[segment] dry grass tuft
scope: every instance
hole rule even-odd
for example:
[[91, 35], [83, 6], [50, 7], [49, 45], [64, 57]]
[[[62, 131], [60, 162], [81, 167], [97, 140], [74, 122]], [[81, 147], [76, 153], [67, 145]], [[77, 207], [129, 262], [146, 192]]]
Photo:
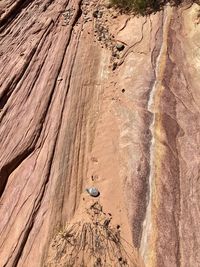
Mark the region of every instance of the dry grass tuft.
[[49, 266], [69, 267], [73, 266], [84, 267], [107, 267], [109, 266], [122, 267], [126, 266], [137, 267], [134, 255], [134, 249], [121, 237], [120, 226], [118, 225], [114, 227], [111, 226], [111, 215], [104, 213], [101, 205], [97, 202], [86, 211], [89, 215], [89, 220], [84, 222], [79, 222], [69, 225], [66, 229], [62, 231], [54, 238], [51, 249], [51, 258], [46, 266], [51, 267]]

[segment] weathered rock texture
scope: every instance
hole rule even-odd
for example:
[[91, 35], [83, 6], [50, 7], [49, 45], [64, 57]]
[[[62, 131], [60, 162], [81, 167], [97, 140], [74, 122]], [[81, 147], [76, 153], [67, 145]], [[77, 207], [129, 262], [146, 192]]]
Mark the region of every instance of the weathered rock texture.
[[[162, 11], [148, 17], [135, 17], [128, 15], [121, 15], [113, 9], [108, 9], [101, 1], [68, 0], [2, 0], [0, 4], [0, 180], [0, 267], [36, 267], [43, 266], [48, 262], [50, 242], [59, 229], [72, 221], [83, 221], [85, 217], [84, 212], [94, 201], [85, 191], [85, 187], [96, 186], [101, 192], [99, 201], [106, 211], [112, 214], [112, 224], [120, 224], [122, 236], [134, 247], [133, 252], [139, 255], [135, 266], [156, 267], [200, 267], [200, 203], [200, 146], [200, 40], [199, 7], [184, 5], [178, 8], [167, 7]], [[124, 51], [117, 51], [114, 47], [118, 41], [125, 45]], [[60, 266], [55, 262], [52, 266]]]

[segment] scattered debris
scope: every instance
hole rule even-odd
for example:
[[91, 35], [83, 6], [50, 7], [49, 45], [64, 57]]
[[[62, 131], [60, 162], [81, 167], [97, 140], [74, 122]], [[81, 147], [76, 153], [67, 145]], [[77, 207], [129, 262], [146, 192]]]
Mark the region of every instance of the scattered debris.
[[92, 15], [92, 11], [94, 7], [94, 3], [90, 1], [86, 0], [82, 1], [81, 7], [83, 20], [84, 20], [84, 23], [86, 23], [93, 20]]
[[114, 43], [114, 41], [112, 35], [109, 30], [108, 16], [109, 17], [111, 16], [109, 11], [108, 10], [105, 6], [106, 5], [98, 4], [100, 5], [96, 6], [95, 10], [92, 14], [92, 15], [95, 19], [94, 20], [94, 31], [97, 41], [101, 43], [101, 47], [105, 47], [111, 50]]
[[89, 187], [91, 188], [86, 188], [86, 190], [90, 196], [94, 197], [98, 197], [100, 194], [99, 190], [98, 189], [94, 187]]
[[65, 24], [63, 25], [68, 25], [70, 21], [73, 16], [75, 9], [71, 8], [68, 9], [62, 14], [64, 18], [64, 22]]
[[98, 41], [102, 41], [100, 42], [105, 45], [107, 47], [111, 47], [111, 43], [112, 43], [111, 37], [109, 33], [108, 28], [104, 25], [98, 20], [97, 20], [95, 24], [95, 34], [97, 38]]

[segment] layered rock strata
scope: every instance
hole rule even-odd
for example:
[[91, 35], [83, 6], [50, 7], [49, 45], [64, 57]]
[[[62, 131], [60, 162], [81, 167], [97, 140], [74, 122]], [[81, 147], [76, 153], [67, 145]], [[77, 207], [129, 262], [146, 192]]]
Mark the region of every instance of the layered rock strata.
[[[132, 247], [136, 266], [157, 267], [163, 266], [178, 267], [198, 267], [200, 259], [199, 246], [200, 242], [199, 225], [199, 158], [200, 98], [199, 81], [200, 61], [199, 44], [200, 40], [199, 7], [195, 4], [191, 6], [171, 7], [167, 6], [164, 10], [147, 17], [136, 17], [118, 12], [101, 1], [61, 0], [39, 0], [19, 1], [5, 0], [0, 3], [0, 179], [0, 267], [43, 266], [48, 262], [51, 241], [59, 229], [72, 222], [85, 220], [85, 211], [94, 201], [84, 189], [90, 186], [96, 186], [100, 192], [98, 200], [106, 212], [112, 214], [112, 225], [120, 225], [122, 235]], [[124, 47], [121, 52], [116, 49], [116, 43], [122, 43]]]

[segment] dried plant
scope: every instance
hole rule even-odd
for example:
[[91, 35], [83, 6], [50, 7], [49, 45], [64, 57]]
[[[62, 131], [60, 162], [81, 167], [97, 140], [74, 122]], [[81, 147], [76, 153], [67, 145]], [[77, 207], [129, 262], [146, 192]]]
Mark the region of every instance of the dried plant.
[[111, 224], [111, 215], [104, 213], [101, 205], [97, 202], [87, 210], [90, 219], [86, 222], [78, 222], [70, 225], [56, 236], [52, 244], [52, 255], [47, 265], [48, 267], [52, 266], [67, 267], [75, 266], [80, 267], [105, 267], [112, 266], [119, 267], [126, 266], [137, 267], [133, 248], [121, 237], [120, 226], [112, 227]]

